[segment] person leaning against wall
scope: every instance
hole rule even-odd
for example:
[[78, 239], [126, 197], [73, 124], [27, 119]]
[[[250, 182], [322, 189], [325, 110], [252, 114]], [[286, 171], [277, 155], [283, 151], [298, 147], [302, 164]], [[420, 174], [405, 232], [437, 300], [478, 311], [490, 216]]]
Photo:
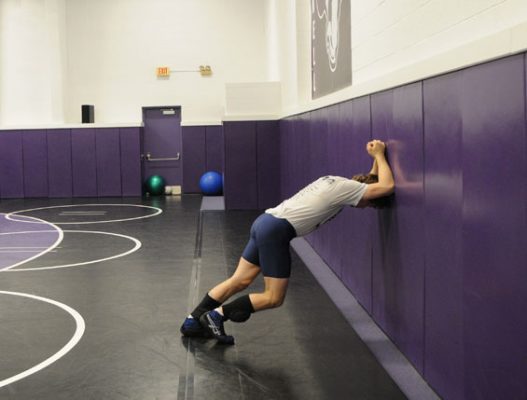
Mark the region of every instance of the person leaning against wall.
[[[231, 277], [213, 287], [185, 320], [180, 330], [184, 337], [213, 337], [221, 344], [234, 344], [234, 338], [226, 333], [224, 327], [224, 321], [243, 322], [247, 321], [252, 313], [281, 306], [285, 298], [291, 270], [291, 261], [289, 243], [294, 237], [306, 235], [333, 218], [346, 206], [359, 208], [384, 206], [388, 196], [394, 192], [394, 181], [392, 172], [385, 156], [386, 144], [379, 140], [367, 142], [366, 151], [373, 159], [373, 165], [369, 174], [354, 176], [350, 179], [337, 176], [324, 176], [311, 183], [292, 197], [284, 201], [276, 207], [267, 210], [256, 219], [251, 228], [249, 241], [239, 261], [237, 268]], [[259, 273], [263, 274], [265, 287], [263, 292], [243, 295], [228, 304], [222, 304], [235, 294], [249, 287]]]

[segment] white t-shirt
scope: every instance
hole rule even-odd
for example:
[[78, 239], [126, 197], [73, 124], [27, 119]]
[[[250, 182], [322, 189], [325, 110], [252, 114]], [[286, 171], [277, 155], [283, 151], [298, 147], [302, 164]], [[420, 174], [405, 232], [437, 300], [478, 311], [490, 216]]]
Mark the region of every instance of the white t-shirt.
[[336, 176], [326, 176], [318, 179], [304, 188], [292, 197], [284, 201], [276, 207], [268, 209], [265, 212], [276, 217], [285, 219], [291, 223], [295, 230], [298, 236], [303, 236], [313, 231], [319, 226], [332, 218], [341, 211], [345, 205], [356, 206], [364, 194], [366, 190], [367, 185], [350, 179]]

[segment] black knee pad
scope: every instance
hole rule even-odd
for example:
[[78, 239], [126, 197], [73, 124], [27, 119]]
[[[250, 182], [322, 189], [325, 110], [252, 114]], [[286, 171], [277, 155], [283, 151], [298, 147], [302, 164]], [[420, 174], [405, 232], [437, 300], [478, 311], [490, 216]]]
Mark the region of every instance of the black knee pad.
[[255, 311], [248, 295], [244, 295], [235, 300], [228, 304], [226, 304], [222, 307], [225, 317], [230, 320], [234, 322], [243, 322], [247, 321], [250, 317], [251, 313]]
[[229, 320], [240, 323], [246, 321], [250, 318], [251, 314], [251, 313], [244, 310], [233, 310], [229, 315]]

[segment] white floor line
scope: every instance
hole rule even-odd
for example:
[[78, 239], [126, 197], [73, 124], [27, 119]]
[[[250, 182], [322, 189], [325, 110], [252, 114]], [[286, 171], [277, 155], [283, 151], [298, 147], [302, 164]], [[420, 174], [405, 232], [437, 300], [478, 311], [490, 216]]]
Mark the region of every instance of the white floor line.
[[67, 312], [74, 318], [76, 325], [76, 329], [72, 338], [60, 350], [50, 357], [35, 366], [4, 380], [0, 381], [0, 387], [6, 386], [29, 376], [45, 368], [55, 362], [66, 354], [79, 342], [83, 335], [85, 330], [85, 322], [81, 315], [74, 309], [62, 303], [47, 298], [36, 296], [31, 294], [15, 292], [0, 291], [0, 294], [24, 297], [39, 301], [45, 302], [60, 308]]
[[63, 225], [71, 225], [103, 223], [121, 222], [142, 219], [153, 217], [163, 213], [162, 209], [156, 207], [133, 204], [74, 204], [72, 205], [62, 205], [42, 207], [22, 210], [14, 211], [6, 214], [5, 218], [12, 221], [18, 222], [33, 223], [29, 221], [18, 220], [18, 218], [28, 217], [20, 214], [41, 210], [61, 208], [84, 207], [132, 207], [145, 208], [155, 210], [155, 212], [151, 214], [142, 216], [110, 220], [88, 221], [66, 222], [48, 222], [52, 224]]
[[16, 266], [20, 265], [20, 263], [14, 265], [0, 270], [4, 272], [19, 272], [38, 271], [73, 267], [92, 264], [107, 261], [114, 259], [123, 257], [133, 253], [141, 248], [142, 244], [140, 241], [133, 237], [121, 234], [99, 231], [70, 230], [65, 230], [62, 232], [71, 233], [84, 233], [99, 234], [119, 237], [127, 239], [134, 243], [134, 247], [128, 251], [104, 258], [94, 260], [75, 263], [53, 266], [38, 267], [32, 268], [28, 268], [12, 269]]
[[[6, 271], [33, 260], [37, 258], [55, 250], [61, 243], [64, 237], [64, 234], [62, 229], [54, 224], [47, 221], [42, 220], [38, 218], [34, 217], [24, 216], [27, 218], [38, 221], [37, 222], [33, 221], [33, 223], [38, 223], [46, 225], [54, 229], [52, 231], [48, 230], [36, 231], [7, 232], [0, 233], [0, 235], [16, 234], [33, 233], [52, 233], [56, 232], [58, 236], [55, 242], [50, 246], [46, 248], [40, 252], [31, 257], [14, 264], [5, 268], [0, 268], [0, 272]], [[8, 214], [3, 214], [4, 218], [8, 220]], [[29, 221], [23, 221], [27, 223]]]

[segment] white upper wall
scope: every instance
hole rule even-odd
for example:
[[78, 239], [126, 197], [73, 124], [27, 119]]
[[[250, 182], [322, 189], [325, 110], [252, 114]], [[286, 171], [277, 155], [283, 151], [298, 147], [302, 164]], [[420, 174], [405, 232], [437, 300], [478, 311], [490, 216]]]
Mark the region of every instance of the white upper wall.
[[[354, 61], [353, 65], [356, 81], [362, 82], [374, 79], [392, 69], [397, 69], [435, 56], [471, 42], [508, 29], [527, 21], [527, 1], [523, 0], [416, 0], [380, 1], [363, 0], [353, 1], [354, 9], [352, 22], [354, 43], [353, 48]], [[493, 48], [496, 53], [501, 54], [505, 48]]]
[[[527, 49], [527, 0], [351, 0], [352, 46], [352, 86], [316, 100], [311, 100], [311, 0], [0, 0], [0, 126], [79, 123], [81, 104], [95, 104], [95, 118], [98, 123], [137, 123], [141, 121], [141, 106], [182, 105], [184, 124], [219, 123], [226, 114], [232, 119], [269, 114], [273, 114], [280, 103], [282, 116], [317, 108]], [[160, 80], [155, 77], [155, 67], [166, 66], [176, 70], [195, 70], [200, 65], [211, 65], [213, 76], [203, 78], [197, 73], [173, 73], [170, 79]], [[226, 98], [226, 85], [235, 88], [235, 98]], [[225, 108], [230, 99], [234, 106], [231, 114]], [[277, 80], [281, 84], [270, 83], [267, 88], [260, 84]], [[262, 88], [258, 95], [249, 88]]]
[[[295, 4], [298, 17], [292, 24], [296, 24], [297, 40], [297, 66], [287, 65], [282, 71], [282, 90], [286, 92], [297, 91], [298, 103], [284, 103], [284, 115], [312, 109], [456, 69], [527, 49], [527, 0], [351, 0], [352, 50], [352, 86], [336, 93], [316, 100], [311, 100], [310, 15], [311, 0], [289, 0]], [[299, 79], [288, 79], [289, 68], [296, 68]], [[282, 40], [288, 39], [283, 35]]]
[[[226, 82], [259, 82], [268, 80], [268, 47], [266, 31], [267, 1], [257, 0], [67, 0], [68, 84], [66, 122], [79, 121], [81, 104], [95, 104], [95, 120], [107, 122], [141, 120], [141, 106], [182, 105], [184, 123], [220, 122], [223, 114]], [[156, 66], [167, 66], [175, 70], [196, 70], [200, 65], [210, 65], [214, 73], [209, 77], [201, 77], [199, 73], [172, 73], [170, 79], [160, 80], [155, 75]]]
[[[141, 106], [182, 105], [183, 123], [220, 123], [224, 113], [226, 83], [263, 82], [278, 79], [278, 59], [273, 49], [277, 39], [275, 21], [268, 18], [273, 9], [267, 0], [0, 0], [0, 126], [19, 126], [73, 124], [81, 121], [81, 104], [94, 104], [96, 123], [134, 123], [142, 121]], [[167, 66], [174, 70], [197, 70], [200, 65], [211, 65], [213, 76], [203, 77], [197, 72], [172, 73], [169, 79], [158, 79], [155, 74], [157, 66]]]
[[35, 123], [46, 124], [63, 122], [63, 114], [64, 52], [65, 48], [64, 37], [64, 0], [0, 0], [0, 125], [31, 125]]

